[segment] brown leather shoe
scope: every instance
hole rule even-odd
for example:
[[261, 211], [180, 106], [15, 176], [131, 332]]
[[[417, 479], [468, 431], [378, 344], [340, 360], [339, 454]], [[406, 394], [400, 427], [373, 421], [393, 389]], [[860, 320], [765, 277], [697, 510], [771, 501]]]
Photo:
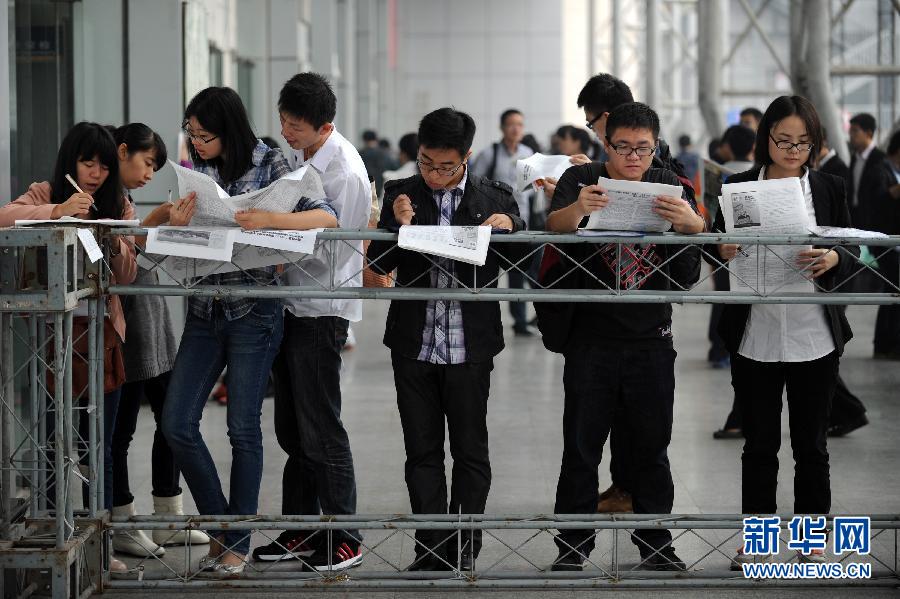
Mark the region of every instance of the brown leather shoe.
[[606, 499], [610, 497], [618, 490], [615, 484], [611, 484], [606, 490], [599, 494], [598, 499], [601, 502]]
[[[633, 505], [631, 495], [625, 491], [613, 486], [601, 495], [597, 508], [597, 513], [633, 513]], [[608, 492], [610, 493], [605, 498], [604, 494]]]

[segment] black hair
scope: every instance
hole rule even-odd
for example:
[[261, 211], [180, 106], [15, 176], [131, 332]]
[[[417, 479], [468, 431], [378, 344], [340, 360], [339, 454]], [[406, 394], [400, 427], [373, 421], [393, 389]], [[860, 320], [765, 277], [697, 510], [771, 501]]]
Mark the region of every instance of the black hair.
[[232, 182], [241, 177], [252, 165], [252, 155], [258, 140], [252, 129], [243, 103], [238, 95], [233, 89], [226, 87], [209, 87], [196, 94], [188, 104], [184, 113], [184, 125], [191, 117], [195, 117], [203, 129], [218, 137], [222, 145], [222, 155], [210, 161], [203, 160], [195, 150], [192, 143], [187, 144], [191, 160], [196, 164], [214, 166], [223, 182]]
[[378, 147], [382, 149], [389, 150], [390, 148], [390, 142], [387, 138], [382, 138], [378, 140]]
[[597, 116], [610, 111], [623, 104], [635, 102], [630, 88], [623, 81], [607, 73], [601, 73], [590, 78], [578, 95], [577, 104], [579, 108], [583, 108]]
[[97, 211], [97, 218], [121, 219], [123, 214], [123, 196], [119, 181], [119, 163], [116, 143], [109, 131], [102, 125], [92, 122], [81, 122], [72, 127], [63, 139], [59, 149], [51, 182], [51, 204], [62, 204], [76, 191], [66, 178], [67, 173], [77, 180], [77, 162], [88, 161], [97, 158], [101, 164], [107, 167], [108, 175], [105, 181], [92, 195]]
[[120, 127], [107, 126], [114, 139], [117, 146], [125, 144], [129, 155], [139, 152], [154, 151], [155, 159], [155, 166], [154, 171], [159, 171], [167, 162], [167, 150], [161, 136], [144, 123], [131, 123]]
[[754, 117], [758, 122], [764, 117], [763, 112], [758, 109], [754, 107], [745, 107], [739, 114], [741, 117], [750, 115]]
[[745, 161], [752, 151], [758, 135], [751, 128], [741, 125], [733, 125], [726, 130], [721, 139], [721, 143], [727, 143], [731, 149], [736, 160]]
[[527, 133], [522, 137], [521, 143], [536, 153], [540, 153], [542, 149], [536, 137], [531, 133]]
[[707, 148], [708, 154], [711, 160], [712, 160], [719, 164], [723, 164], [725, 161], [721, 157], [719, 153], [719, 149], [722, 143], [720, 138], [712, 138], [709, 142]]
[[590, 136], [586, 130], [572, 125], [567, 125], [559, 128], [558, 135], [562, 138], [570, 138], [579, 143], [582, 153], [587, 154], [590, 150], [592, 146], [592, 141]]
[[280, 146], [277, 141], [273, 138], [269, 136], [264, 136], [259, 139], [264, 143], [271, 149], [280, 149]]
[[418, 152], [419, 141], [417, 133], [407, 133], [401, 137], [398, 143], [399, 150], [412, 160], [415, 160]]
[[900, 128], [892, 133], [888, 144], [887, 151], [887, 156], [893, 156], [899, 152], [900, 152]]
[[520, 110], [514, 108], [510, 108], [502, 112], [500, 119], [500, 127], [504, 126], [506, 120], [509, 116], [518, 114], [516, 115], [524, 116]]
[[306, 72], [295, 75], [285, 83], [279, 94], [278, 109], [294, 117], [305, 121], [317, 130], [327, 123], [333, 122], [336, 114], [336, 97], [330, 84], [325, 77], [316, 73]]
[[458, 151], [461, 158], [465, 157], [471, 148], [475, 133], [476, 127], [474, 120], [467, 114], [450, 107], [444, 107], [431, 112], [425, 115], [420, 122], [418, 132], [419, 146], [437, 149], [454, 149]]
[[365, 130], [362, 134], [362, 139], [366, 142], [373, 141], [377, 141], [378, 139], [377, 133], [373, 130]]
[[816, 161], [817, 152], [822, 142], [822, 128], [815, 106], [807, 99], [798, 95], [788, 96], [784, 95], [777, 98], [769, 105], [759, 124], [756, 135], [756, 144], [753, 157], [758, 165], [767, 166], [773, 163], [769, 151], [769, 141], [772, 129], [778, 122], [790, 116], [796, 116], [803, 120], [806, 127], [808, 138], [813, 147], [809, 153], [805, 164], [812, 168]]
[[687, 134], [682, 134], [678, 139], [679, 146], [683, 148], [691, 145], [692, 141], [690, 136]]
[[855, 125], [864, 131], [874, 135], [877, 128], [877, 123], [875, 117], [868, 113], [859, 113], [851, 118], [849, 122], [851, 125]]
[[609, 114], [606, 125], [606, 133], [607, 141], [611, 140], [614, 133], [618, 128], [639, 129], [649, 129], [652, 133], [654, 140], [658, 139], [660, 131], [660, 123], [657, 113], [647, 105], [639, 102], [632, 102], [616, 106]]

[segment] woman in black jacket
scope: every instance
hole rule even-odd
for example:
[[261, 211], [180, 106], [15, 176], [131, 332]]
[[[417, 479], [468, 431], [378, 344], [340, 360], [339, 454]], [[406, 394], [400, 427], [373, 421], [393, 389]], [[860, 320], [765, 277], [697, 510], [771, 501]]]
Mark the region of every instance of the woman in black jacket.
[[[798, 514], [825, 514], [830, 511], [831, 501], [827, 429], [839, 358], [852, 334], [842, 306], [814, 304], [726, 305], [718, 330], [731, 354], [732, 384], [739, 403], [744, 407], [743, 426], [745, 441], [742, 459], [742, 513], [768, 514], [777, 512], [776, 498], [782, 395], [786, 387], [791, 439], [795, 467], [794, 512]], [[768, 107], [758, 129], [754, 160], [759, 166], [729, 178], [728, 183], [795, 177], [799, 178], [811, 224], [850, 227], [843, 180], [812, 170], [823, 134], [814, 105], [800, 96], [781, 96]], [[845, 245], [837, 248], [817, 247], [801, 252], [797, 265], [824, 291], [835, 290], [852, 270], [859, 248]], [[731, 260], [741, 248], [734, 244], [722, 244], [715, 250], [724, 261]], [[802, 561], [824, 561], [824, 552], [815, 549], [809, 555], [799, 554]], [[713, 229], [725, 231], [721, 211]], [[734, 565], [752, 559], [739, 551]]]

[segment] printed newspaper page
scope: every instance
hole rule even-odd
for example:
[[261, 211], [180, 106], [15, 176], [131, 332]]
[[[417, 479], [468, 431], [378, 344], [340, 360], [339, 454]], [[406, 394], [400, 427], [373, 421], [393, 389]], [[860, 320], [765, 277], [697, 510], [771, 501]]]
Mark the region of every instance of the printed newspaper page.
[[[799, 178], [793, 178], [754, 181], [722, 185], [721, 207], [727, 232], [765, 235], [808, 234], [810, 223]], [[801, 270], [797, 263], [800, 252], [810, 249], [811, 245], [749, 245], [741, 248], [736, 256], [728, 264], [730, 275], [731, 289], [758, 293], [789, 292], [814, 292], [814, 285]]]
[[490, 240], [491, 226], [440, 226], [406, 225], [400, 228], [398, 239], [398, 246], [402, 248], [439, 256], [479, 266], [484, 266]]
[[672, 224], [653, 211], [655, 198], [661, 195], [681, 197], [682, 187], [658, 183], [617, 180], [600, 177], [598, 183], [605, 191], [610, 200], [607, 206], [591, 214], [586, 229], [603, 230], [658, 232], [668, 231]]

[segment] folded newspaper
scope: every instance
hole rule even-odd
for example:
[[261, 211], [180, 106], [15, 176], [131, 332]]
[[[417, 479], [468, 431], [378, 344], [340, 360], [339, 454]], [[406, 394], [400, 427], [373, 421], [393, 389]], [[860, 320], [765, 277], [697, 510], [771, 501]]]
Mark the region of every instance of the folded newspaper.
[[566, 170], [572, 166], [570, 158], [564, 155], [545, 155], [538, 152], [525, 159], [521, 159], [516, 162], [516, 183], [517, 189], [520, 193], [536, 181], [551, 177], [559, 179]]
[[316, 235], [321, 229], [305, 231], [271, 230], [245, 231], [236, 226], [235, 215], [238, 211], [254, 209], [284, 213], [292, 212], [301, 198], [322, 199], [326, 197], [318, 173], [306, 166], [288, 174], [263, 189], [231, 197], [209, 176], [180, 166], [170, 161], [178, 177], [180, 198], [192, 192], [196, 193], [196, 209], [190, 225], [183, 227], [160, 227], [148, 231], [147, 256], [140, 263], [146, 268], [157, 262], [165, 272], [177, 280], [181, 280], [205, 275], [295, 262], [314, 251]]
[[451, 259], [480, 266], [485, 264], [491, 233], [491, 226], [439, 226], [405, 225], [400, 228], [398, 238], [398, 247]]

